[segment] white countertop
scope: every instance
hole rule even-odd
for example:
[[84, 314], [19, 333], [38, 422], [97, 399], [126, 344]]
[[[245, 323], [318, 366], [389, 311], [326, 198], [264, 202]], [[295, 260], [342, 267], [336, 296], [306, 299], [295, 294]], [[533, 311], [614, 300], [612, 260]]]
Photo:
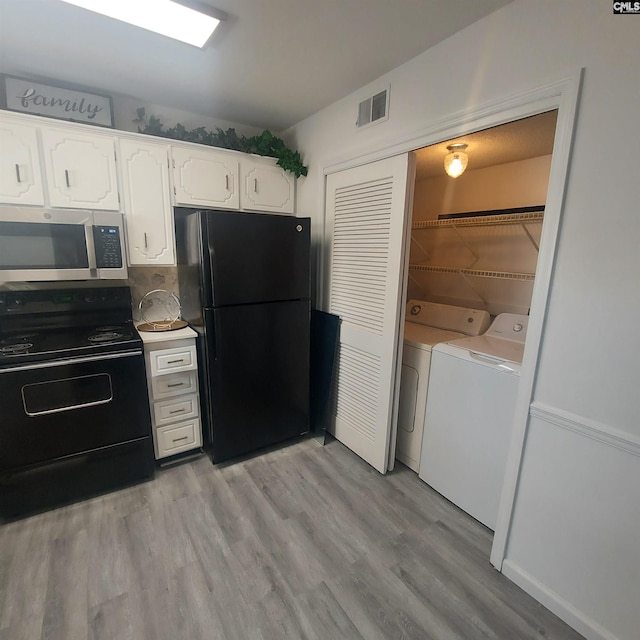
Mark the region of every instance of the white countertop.
[[189, 327], [185, 327], [185, 328], [167, 331], [150, 332], [146, 331], [137, 331], [145, 344], [152, 343], [198, 337], [197, 333]]

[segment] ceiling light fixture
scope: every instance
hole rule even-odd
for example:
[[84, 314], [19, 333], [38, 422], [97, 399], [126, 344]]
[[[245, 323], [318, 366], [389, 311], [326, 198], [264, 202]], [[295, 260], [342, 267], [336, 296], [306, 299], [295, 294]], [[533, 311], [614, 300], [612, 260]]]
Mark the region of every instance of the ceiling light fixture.
[[171, 0], [154, 0], [152, 4], [147, 0], [62, 0], [68, 3], [181, 41], [202, 48], [206, 44], [213, 32], [220, 23], [219, 19], [178, 3]]
[[468, 155], [464, 152], [468, 145], [463, 143], [456, 143], [447, 146], [447, 150], [450, 152], [444, 159], [444, 167], [446, 172], [450, 177], [457, 178], [465, 171], [468, 163]]

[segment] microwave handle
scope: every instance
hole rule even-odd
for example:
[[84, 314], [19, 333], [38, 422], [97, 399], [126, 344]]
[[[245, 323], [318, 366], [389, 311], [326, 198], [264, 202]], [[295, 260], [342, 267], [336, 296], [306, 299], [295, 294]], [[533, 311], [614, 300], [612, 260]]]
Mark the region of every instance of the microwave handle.
[[86, 245], [87, 247], [89, 268], [93, 270], [97, 269], [96, 255], [94, 239], [93, 230], [93, 224], [84, 224], [85, 231]]

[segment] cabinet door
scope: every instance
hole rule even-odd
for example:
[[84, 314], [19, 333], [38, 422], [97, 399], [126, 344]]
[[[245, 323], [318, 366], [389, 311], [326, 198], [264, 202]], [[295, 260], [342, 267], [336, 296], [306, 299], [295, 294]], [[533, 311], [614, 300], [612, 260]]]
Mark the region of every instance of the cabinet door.
[[198, 393], [198, 386], [197, 371], [191, 369], [190, 371], [175, 373], [153, 377], [151, 379], [151, 392], [153, 400], [160, 400], [178, 395], [189, 393]]
[[237, 209], [239, 208], [238, 182], [238, 162], [234, 157], [211, 150], [203, 149], [183, 148], [173, 146], [172, 150], [174, 174], [175, 203], [179, 205]]
[[168, 146], [122, 139], [119, 141], [120, 157], [119, 166], [122, 180], [127, 241], [129, 265], [175, 265], [173, 217], [169, 185]]
[[295, 201], [295, 179], [293, 175], [285, 171], [274, 163], [261, 162], [250, 159], [243, 160], [241, 162], [242, 179], [241, 200], [241, 207], [246, 210], [269, 211], [284, 213], [293, 213]]
[[44, 205], [44, 200], [37, 142], [36, 129], [33, 127], [0, 122], [0, 202], [30, 205]]
[[196, 357], [195, 344], [191, 344], [188, 346], [184, 346], [152, 351], [150, 354], [150, 363], [151, 375], [155, 376], [197, 369], [197, 361]]
[[194, 418], [199, 417], [199, 398], [198, 394], [189, 394], [180, 396], [166, 400], [152, 403], [152, 419], [154, 427], [159, 427]]
[[196, 418], [191, 420], [171, 425], [161, 427], [156, 430], [157, 447], [156, 454], [157, 459], [169, 456], [200, 447], [202, 443], [200, 420]]
[[102, 210], [119, 210], [119, 203], [116, 172], [114, 139], [110, 137], [43, 128], [42, 135], [45, 165], [50, 204], [55, 207], [84, 208]]

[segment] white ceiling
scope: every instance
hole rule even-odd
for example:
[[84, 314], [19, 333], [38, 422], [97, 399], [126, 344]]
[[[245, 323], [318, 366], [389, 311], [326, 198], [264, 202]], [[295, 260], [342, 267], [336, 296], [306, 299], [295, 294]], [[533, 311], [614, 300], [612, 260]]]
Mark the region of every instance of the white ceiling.
[[511, 1], [507, 0], [200, 0], [227, 13], [228, 18], [205, 51], [92, 13], [57, 0], [0, 0], [0, 71], [11, 74], [38, 76], [75, 84], [248, 125], [281, 131], [373, 80]]

